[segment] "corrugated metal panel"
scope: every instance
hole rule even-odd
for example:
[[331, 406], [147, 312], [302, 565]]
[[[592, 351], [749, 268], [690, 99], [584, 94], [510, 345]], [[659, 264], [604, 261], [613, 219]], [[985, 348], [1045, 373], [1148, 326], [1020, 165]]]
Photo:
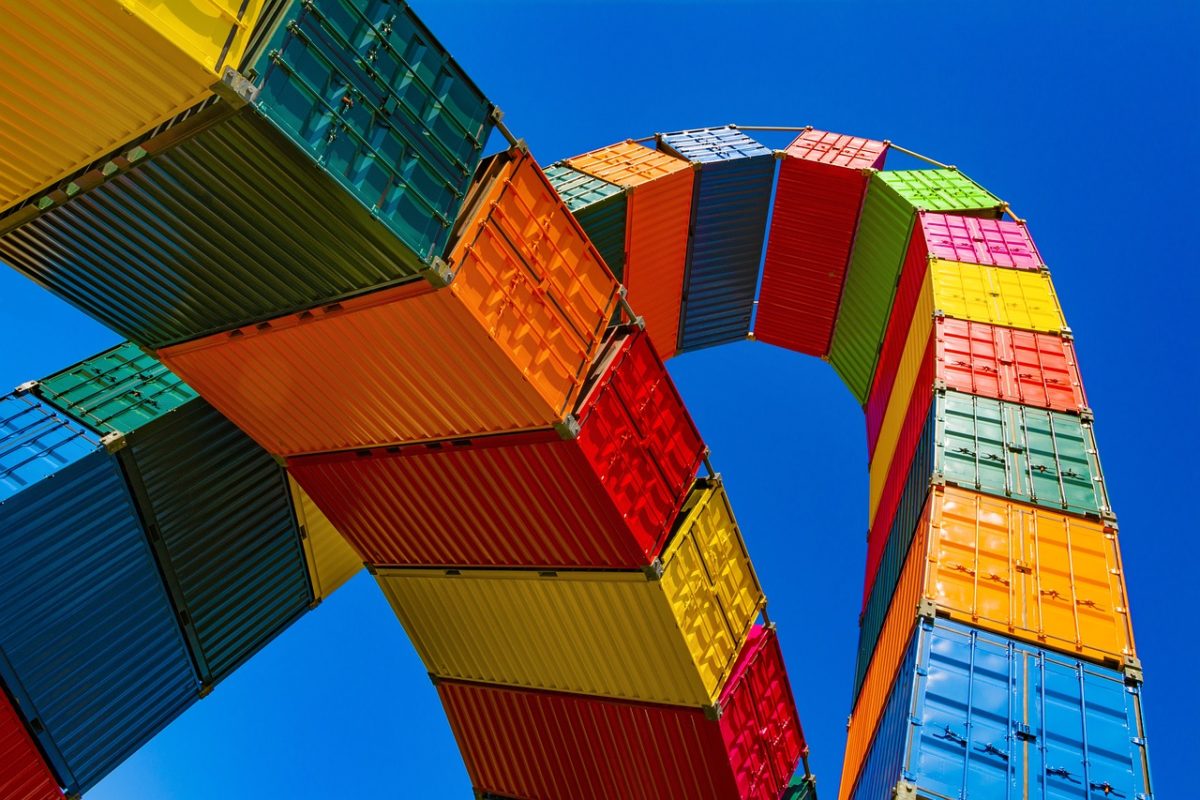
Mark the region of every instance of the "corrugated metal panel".
[[[31, 720], [39, 742], [64, 786], [73, 793], [87, 790], [198, 699], [198, 679], [129, 493], [114, 458], [100, 448], [0, 502], [0, 657], [0, 672], [24, 718]], [[49, 608], [70, 613], [46, 613]]]
[[787, 685], [775, 634], [756, 627], [738, 663], [744, 678], [728, 683], [720, 698], [722, 708], [753, 708], [758, 713], [752, 724], [740, 714], [723, 715], [719, 721], [707, 719], [701, 711], [547, 692], [521, 690], [452, 681], [439, 682], [438, 690], [476, 790], [536, 800], [558, 800], [564, 797], [620, 797], [632, 800], [765, 800], [779, 796], [789, 775], [776, 775], [777, 765], [797, 762], [803, 742], [793, 704], [770, 687]]
[[1063, 336], [1022, 330], [942, 317], [936, 320], [937, 348], [937, 375], [951, 389], [1006, 401], [1067, 412], [1088, 413], [1089, 409], [1073, 343]]
[[940, 478], [952, 484], [1047, 507], [1092, 516], [1112, 516], [1091, 423], [1078, 416], [1018, 405], [946, 390], [936, 400], [938, 427], [936, 438], [936, 467]]
[[916, 360], [918, 367], [918, 375], [906, 391], [894, 392], [885, 415], [875, 453], [869, 464], [869, 525], [873, 525], [883, 505], [887, 488], [893, 473], [892, 464], [902, 464], [911, 458], [923, 420], [923, 413], [918, 417], [913, 406], [927, 408], [933, 387], [934, 362], [933, 355], [935, 345], [930, 335], [924, 342], [920, 358]]
[[914, 638], [908, 663], [898, 676], [875, 741], [852, 793], [844, 781], [843, 796], [873, 800], [886, 796], [900, 780], [910, 785], [914, 796], [941, 800], [965, 797], [1050, 797], [1089, 800], [1099, 795], [1152, 798], [1139, 685], [1128, 685], [1120, 673], [947, 621], [924, 620]]
[[428, 669], [440, 677], [698, 707], [713, 704], [756, 615], [764, 601], [740, 534], [731, 518], [714, 525], [710, 515], [727, 511], [720, 489], [700, 481], [695, 491], [706, 494], [690, 511], [663, 553], [661, 578], [654, 571], [554, 572], [475, 570], [379, 569], [376, 577]]
[[955, 170], [912, 170], [874, 173], [870, 182], [848, 269], [829, 355], [831, 362], [860, 403], [866, 401], [913, 226], [916, 209], [999, 216], [1002, 205], [999, 200]]
[[936, 309], [945, 315], [990, 324], [1054, 333], [1069, 332], [1048, 273], [995, 268], [934, 259], [930, 264], [934, 279], [934, 294]]
[[476, 187], [479, 194], [468, 206], [480, 214], [463, 218], [464, 231], [450, 259], [457, 271], [451, 285], [438, 291], [424, 284], [399, 287], [251, 327], [158, 351], [160, 359], [270, 452], [281, 455], [350, 449], [545, 427], [561, 420], [580, 393], [618, 299], [618, 286], [531, 158], [516, 152], [498, 157]]
[[625, 283], [629, 291], [628, 299], [635, 312], [643, 317], [656, 348], [665, 359], [676, 353], [693, 194], [693, 168], [687, 161], [627, 141], [566, 160], [568, 166], [630, 190], [627, 215]]
[[151, 436], [132, 434], [119, 455], [132, 484], [205, 685], [221, 680], [304, 612], [314, 600], [283, 470], [241, 432], [208, 405], [190, 404], [163, 418]]
[[545, 173], [610, 269], [619, 280], [623, 277], [625, 264], [625, 238], [627, 207], [627, 192], [620, 187], [560, 164], [555, 164], [545, 169]]
[[40, 381], [33, 387], [38, 396], [83, 424], [102, 434], [118, 434], [131, 432], [198, 398], [197, 393], [155, 359], [127, 341]]
[[289, 486], [298, 526], [303, 544], [310, 580], [316, 600], [324, 600], [363, 568], [362, 560], [346, 540], [340, 534], [325, 515], [297, 483], [289, 477]]
[[1023, 221], [997, 220], [967, 216], [922, 212], [920, 216], [923, 236], [929, 255], [935, 258], [991, 266], [1030, 270], [1044, 269], [1045, 265]]
[[781, 800], [817, 800], [815, 776], [811, 776], [797, 775], [789, 784]]
[[749, 331], [775, 168], [774, 153], [744, 134], [729, 128], [679, 132], [659, 136], [659, 146], [702, 166], [697, 174], [692, 223], [692, 240], [686, 264], [679, 335], [679, 352], [745, 339]]
[[755, 337], [762, 341], [819, 357], [827, 355], [850, 252], [867, 184], [867, 170], [881, 168], [887, 151], [886, 143], [809, 129], [800, 135], [787, 149], [780, 167], [755, 324]]
[[261, 0], [167, 0], [163, 2], [103, 0], [85, 4], [9, 3], [6, 8], [6, 26], [24, 34], [8, 38], [0, 55], [0, 137], [0, 213], [92, 162], [118, 143], [127, 142], [211, 94], [226, 65], [238, 63], [262, 6]]
[[22, 720], [13, 708], [2, 687], [0, 687], [0, 796], [9, 800], [62, 800], [63, 796], [53, 775], [37, 749]]
[[580, 430], [568, 439], [551, 430], [293, 458], [288, 468], [368, 562], [378, 566], [476, 566], [560, 568], [636, 568], [649, 564], [659, 554], [703, 457], [705, 446], [665, 368], [644, 333], [625, 327], [615, 329], [593, 369], [588, 391], [573, 411]]
[[92, 432], [72, 423], [68, 417], [55, 413], [54, 409], [27, 394], [10, 394], [0, 398], [0, 502], [10, 499], [29, 487], [92, 454], [99, 446], [98, 438]]

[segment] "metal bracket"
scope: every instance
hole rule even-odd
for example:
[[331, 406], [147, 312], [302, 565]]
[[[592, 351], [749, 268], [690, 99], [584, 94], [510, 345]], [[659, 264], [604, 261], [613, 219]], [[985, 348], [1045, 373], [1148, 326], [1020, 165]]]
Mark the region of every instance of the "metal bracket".
[[933, 600], [926, 598], [922, 598], [917, 607], [917, 616], [932, 619], [937, 616], [937, 607]]
[[577, 418], [572, 414], [568, 414], [564, 419], [554, 424], [554, 429], [563, 440], [573, 440], [577, 438], [581, 431], [581, 426]]
[[124, 433], [116, 432], [112, 432], [104, 435], [100, 438], [100, 444], [110, 453], [116, 453], [123, 449], [127, 444]]
[[32, 381], [28, 381], [19, 385], [14, 389], [14, 393], [19, 395], [28, 393], [32, 391], [39, 385], [39, 381], [34, 380]]
[[434, 256], [428, 267], [419, 271], [419, 274], [433, 286], [440, 289], [448, 287], [456, 277], [456, 273], [450, 265], [440, 257]]
[[705, 718], [711, 721], [718, 721], [722, 718], [723, 710], [719, 702], [718, 702], [711, 705], [704, 705], [702, 708]]
[[941, 378], [935, 378], [933, 382], [932, 387], [933, 391], [946, 391], [948, 387], [945, 380]]
[[1141, 662], [1137, 657], [1131, 656], [1125, 656], [1123, 671], [1125, 678], [1125, 682], [1129, 685], [1141, 685], [1144, 681], [1144, 674]]
[[213, 90], [221, 99], [238, 106], [242, 106], [255, 102], [259, 93], [259, 87], [242, 74], [232, 67], [227, 66], [221, 77], [221, 81], [213, 86]]
[[642, 566], [641, 569], [648, 581], [656, 581], [661, 579], [664, 574], [664, 567], [661, 558], [655, 558], [651, 564]]
[[918, 800], [917, 787], [912, 783], [904, 780], [900, 780], [893, 789], [892, 796], [893, 800]]

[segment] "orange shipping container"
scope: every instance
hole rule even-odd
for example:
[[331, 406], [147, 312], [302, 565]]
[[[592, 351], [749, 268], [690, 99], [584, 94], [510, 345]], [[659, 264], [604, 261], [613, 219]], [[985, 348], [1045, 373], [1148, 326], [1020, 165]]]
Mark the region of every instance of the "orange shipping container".
[[892, 680], [902, 660], [918, 613], [934, 614], [1117, 668], [1138, 668], [1127, 605], [1127, 597], [1115, 528], [1101, 523], [951, 487], [933, 487], [901, 573], [851, 717], [841, 785], [843, 799], [853, 787], [889, 694]]
[[658, 352], [666, 359], [676, 354], [692, 208], [695, 166], [684, 160], [628, 141], [603, 148], [565, 161], [570, 167], [627, 189], [629, 193], [626, 227], [626, 263], [624, 272], [631, 308], [645, 319], [646, 328]]
[[618, 303], [619, 285], [531, 156], [520, 147], [486, 159], [480, 167], [452, 236], [441, 277], [389, 289], [160, 350], [158, 357], [268, 451], [277, 455], [324, 452], [555, 426], [572, 409]]

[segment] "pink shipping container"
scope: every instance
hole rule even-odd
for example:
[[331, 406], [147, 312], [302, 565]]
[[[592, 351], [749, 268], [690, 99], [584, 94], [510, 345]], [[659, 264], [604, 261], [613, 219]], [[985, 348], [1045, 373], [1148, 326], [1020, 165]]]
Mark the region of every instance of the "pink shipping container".
[[869, 175], [867, 171], [882, 168], [887, 150], [887, 143], [810, 129], [799, 135], [785, 151], [780, 169], [754, 331], [758, 340], [803, 353], [820, 356], [828, 353], [846, 270]]
[[807, 751], [775, 631], [758, 625], [752, 631], [719, 699], [719, 715], [706, 716], [700, 709], [648, 704], [452, 681], [440, 681], [437, 688], [476, 791], [529, 800], [562, 800], [566, 798], [621, 798], [625, 800], [777, 800]]
[[288, 470], [368, 564], [379, 566], [486, 566], [558, 568], [640, 568], [657, 558], [705, 454], [704, 444], [647, 333], [628, 326], [611, 330], [567, 428], [289, 458]]
[[1024, 270], [1045, 269], [1041, 257], [1024, 223], [920, 211], [905, 257], [895, 299], [885, 332], [878, 368], [875, 373], [866, 409], [869, 459], [873, 455], [903, 351], [906, 337], [930, 259], [938, 259]]

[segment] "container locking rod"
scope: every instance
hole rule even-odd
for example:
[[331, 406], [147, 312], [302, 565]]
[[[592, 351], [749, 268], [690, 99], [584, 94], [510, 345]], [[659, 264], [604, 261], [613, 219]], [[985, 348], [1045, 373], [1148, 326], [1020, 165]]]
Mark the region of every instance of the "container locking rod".
[[957, 169], [952, 165], [948, 165], [916, 152], [895, 144], [889, 140], [885, 140], [884, 143], [893, 149], [942, 169]]
[[781, 132], [804, 132], [813, 130], [813, 126], [809, 125], [805, 126], [753, 126], [732, 124], [727, 126], [736, 130], [748, 131]]

